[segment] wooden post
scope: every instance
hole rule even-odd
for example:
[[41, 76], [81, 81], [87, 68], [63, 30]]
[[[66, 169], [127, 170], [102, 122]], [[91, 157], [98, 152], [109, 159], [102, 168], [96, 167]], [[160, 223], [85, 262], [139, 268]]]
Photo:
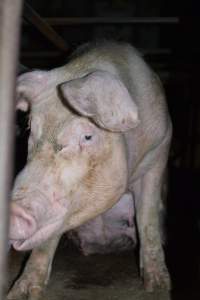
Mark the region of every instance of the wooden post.
[[14, 106], [15, 108], [14, 99], [14, 95], [16, 71], [16, 63], [18, 55], [19, 43], [19, 34], [22, 0], [0, 0], [0, 300], [4, 300], [3, 289], [6, 277], [6, 254], [8, 246], [7, 240], [9, 196], [10, 192], [12, 171], [13, 167], [13, 150]]

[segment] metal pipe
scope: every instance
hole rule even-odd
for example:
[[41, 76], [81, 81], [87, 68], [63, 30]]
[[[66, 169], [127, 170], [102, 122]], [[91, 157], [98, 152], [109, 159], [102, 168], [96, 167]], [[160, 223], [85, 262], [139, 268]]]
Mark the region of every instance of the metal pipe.
[[66, 52], [69, 49], [67, 44], [63, 38], [52, 28], [51, 27], [45, 20], [41, 18], [39, 14], [33, 10], [31, 6], [26, 3], [25, 2], [23, 14], [25, 19], [27, 20], [32, 24], [49, 40], [59, 49]]
[[38, 58], [57, 58], [61, 56], [63, 54], [59, 51], [55, 51], [51, 50], [53, 51], [48, 50], [50, 51], [44, 50], [46, 51], [22, 51], [21, 56], [22, 59], [27, 58], [33, 59]]
[[72, 17], [68, 17], [60, 18], [62, 17], [58, 18], [44, 18], [43, 20], [47, 22], [49, 25], [56, 26], [82, 25], [95, 24], [93, 25], [102, 24], [109, 24], [122, 25], [120, 24], [137, 25], [175, 25], [180, 23], [180, 21], [178, 17]]
[[[58, 51], [23, 51], [21, 54], [22, 59], [27, 58], [31, 58], [29, 59], [36, 58], [43, 58], [41, 57], [48, 58], [56, 58], [62, 55], [62, 53]], [[172, 50], [170, 48], [144, 49], [140, 49], [139, 47], [140, 52], [144, 54], [145, 55], [168, 55], [172, 54]]]
[[22, 1], [20, 0], [1, 0], [0, 3], [0, 137], [0, 211], [0, 300], [4, 299], [3, 294], [3, 290], [6, 278], [6, 264], [7, 240], [8, 216], [8, 205], [11, 183], [12, 168], [13, 162], [12, 156], [13, 152], [13, 134], [14, 112], [14, 94], [16, 71], [16, 61], [18, 56], [19, 42], [19, 36], [20, 20]]

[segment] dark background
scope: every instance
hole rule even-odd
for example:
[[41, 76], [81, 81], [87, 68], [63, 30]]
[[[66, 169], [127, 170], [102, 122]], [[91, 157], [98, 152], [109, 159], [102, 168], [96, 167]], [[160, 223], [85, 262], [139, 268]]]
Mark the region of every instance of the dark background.
[[[200, 38], [199, 34], [200, 22], [200, 2], [196, 0], [191, 1], [133, 0], [100, 0], [96, 1], [88, 0], [75, 0], [71, 1], [59, 0], [55, 1], [47, 0], [30, 0], [25, 2], [50, 25], [65, 40], [66, 44], [63, 48], [55, 45], [36, 27], [30, 15], [29, 6], [24, 8], [22, 24], [20, 63], [31, 69], [36, 68], [49, 69], [64, 64], [67, 60], [68, 56], [79, 44], [96, 39], [113, 39], [129, 42], [141, 50], [144, 54], [145, 59], [159, 75], [164, 85], [174, 128], [172, 147], [169, 162], [169, 177], [170, 185], [167, 209], [167, 220], [168, 236], [166, 250], [168, 264], [173, 281], [173, 292], [175, 300], [179, 292], [185, 290], [185, 299], [199, 299], [200, 278], [199, 274], [200, 234], [200, 139], [200, 100], [199, 96], [200, 80], [199, 70], [200, 66]], [[80, 17], [85, 18], [104, 17], [112, 19], [142, 17], [178, 17], [170, 24], [112, 24], [104, 24], [100, 22], [92, 24], [76, 24], [52, 25], [53, 21], [47, 18], [62, 18]], [[16, 174], [26, 161], [26, 145], [28, 132], [25, 130], [27, 117], [20, 113], [16, 119], [22, 130], [16, 141]]]

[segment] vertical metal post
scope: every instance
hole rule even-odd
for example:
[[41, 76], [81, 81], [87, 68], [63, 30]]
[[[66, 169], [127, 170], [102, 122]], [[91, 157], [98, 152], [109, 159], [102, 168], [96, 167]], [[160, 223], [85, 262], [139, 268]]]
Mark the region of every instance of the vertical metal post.
[[6, 273], [6, 261], [7, 239], [8, 215], [9, 192], [10, 192], [12, 169], [13, 161], [12, 156], [13, 152], [14, 104], [14, 94], [16, 70], [16, 61], [18, 56], [19, 40], [20, 17], [21, 13], [22, 0], [0, 0], [0, 300], [3, 300], [3, 288], [5, 283]]

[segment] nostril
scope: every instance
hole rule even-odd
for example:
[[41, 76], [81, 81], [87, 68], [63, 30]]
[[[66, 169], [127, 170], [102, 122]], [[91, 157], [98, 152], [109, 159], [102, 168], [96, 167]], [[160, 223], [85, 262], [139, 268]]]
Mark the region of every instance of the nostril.
[[10, 223], [9, 238], [14, 240], [17, 239], [24, 239], [28, 238], [32, 235], [33, 235], [36, 230], [37, 227], [36, 222], [33, 216], [22, 207], [17, 204], [13, 203], [11, 204], [10, 217]]

